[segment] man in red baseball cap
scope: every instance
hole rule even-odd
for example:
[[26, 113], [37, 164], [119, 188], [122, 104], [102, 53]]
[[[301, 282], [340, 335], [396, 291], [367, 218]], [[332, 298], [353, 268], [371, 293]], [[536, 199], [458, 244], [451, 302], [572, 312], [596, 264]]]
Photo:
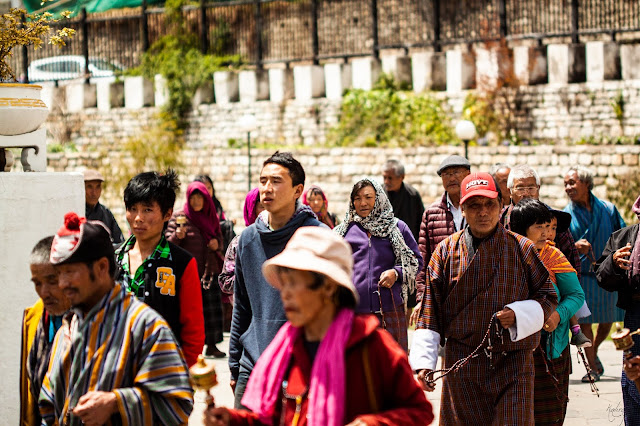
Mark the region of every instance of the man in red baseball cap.
[[424, 298], [410, 352], [410, 363], [427, 391], [433, 391], [435, 387], [429, 374], [436, 366], [439, 345], [446, 337], [445, 368], [466, 357], [479, 347], [478, 354], [455, 373], [444, 377], [440, 418], [441, 424], [448, 425], [469, 424], [533, 424], [533, 390], [534, 370], [532, 352], [539, 344], [540, 337], [539, 330], [557, 305], [557, 298], [546, 269], [536, 254], [535, 246], [530, 240], [506, 230], [499, 222], [502, 202], [495, 180], [489, 173], [471, 173], [461, 183], [461, 197], [460, 202], [467, 226], [441, 242], [433, 253], [427, 269], [427, 280]]

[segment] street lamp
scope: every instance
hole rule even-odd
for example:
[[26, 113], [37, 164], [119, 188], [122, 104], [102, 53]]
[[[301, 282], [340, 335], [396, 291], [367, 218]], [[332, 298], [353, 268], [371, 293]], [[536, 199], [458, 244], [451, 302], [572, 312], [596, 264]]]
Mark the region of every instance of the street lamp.
[[241, 130], [247, 133], [247, 148], [248, 170], [248, 192], [251, 191], [251, 132], [257, 128], [257, 122], [256, 117], [252, 114], [245, 114], [239, 119], [238, 124]]
[[477, 135], [476, 128], [473, 122], [466, 120], [460, 120], [456, 125], [455, 130], [457, 137], [463, 141], [465, 145], [465, 158], [469, 159], [468, 158], [468, 145], [470, 140], [475, 139]]

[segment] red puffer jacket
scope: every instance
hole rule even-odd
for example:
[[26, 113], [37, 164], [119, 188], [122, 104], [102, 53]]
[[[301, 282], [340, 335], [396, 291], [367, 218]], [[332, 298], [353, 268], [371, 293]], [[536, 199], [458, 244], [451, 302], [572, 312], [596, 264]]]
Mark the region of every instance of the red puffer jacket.
[[[400, 426], [429, 425], [434, 419], [432, 407], [413, 375], [404, 350], [396, 343], [388, 332], [379, 328], [379, 320], [373, 315], [356, 315], [346, 351], [346, 386], [345, 423], [349, 423], [357, 419], [367, 425], [376, 426]], [[309, 385], [312, 365], [304, 346], [303, 339], [299, 338], [294, 344], [291, 364], [288, 375], [288, 393], [293, 394], [304, 394]], [[230, 424], [255, 426], [264, 425], [259, 419], [257, 414], [242, 410], [230, 410], [231, 417]], [[287, 399], [284, 416], [284, 424], [291, 425], [294, 417], [296, 405], [294, 400]], [[302, 401], [298, 426], [308, 425], [306, 416], [308, 403], [306, 395]], [[272, 424], [281, 424], [282, 404], [278, 401]], [[364, 358], [368, 360], [366, 368]]]
[[447, 204], [447, 194], [445, 191], [441, 200], [433, 203], [424, 212], [420, 229], [419, 239], [418, 243], [420, 252], [423, 258], [423, 267], [419, 272], [416, 278], [417, 294], [417, 301], [420, 302], [424, 293], [425, 288], [426, 272], [432, 253], [439, 242], [455, 232], [455, 226], [453, 216], [449, 210]]

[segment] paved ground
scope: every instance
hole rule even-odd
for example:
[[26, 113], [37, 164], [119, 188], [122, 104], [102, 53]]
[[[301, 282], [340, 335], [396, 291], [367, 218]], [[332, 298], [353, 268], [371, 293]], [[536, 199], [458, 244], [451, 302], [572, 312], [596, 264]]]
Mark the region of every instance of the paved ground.
[[[622, 357], [620, 352], [616, 351], [612, 341], [605, 341], [598, 352], [605, 369], [605, 373], [597, 384], [599, 391], [599, 398], [591, 392], [589, 384], [580, 382], [585, 370], [583, 363], [577, 364], [577, 354], [572, 346], [573, 373], [570, 377], [570, 381], [568, 410], [565, 425], [586, 426], [594, 425], [601, 426], [612, 425], [616, 426], [624, 424], [623, 417], [623, 408], [620, 386], [620, 377], [622, 366]], [[217, 405], [233, 407], [233, 397], [229, 384], [230, 376], [226, 358], [215, 361], [219, 385], [212, 390]], [[204, 397], [198, 393], [196, 397], [196, 404], [188, 425], [201, 425], [202, 414], [204, 407]], [[427, 394], [427, 398], [433, 404], [437, 422], [437, 414], [439, 409], [440, 395], [437, 391]], [[222, 351], [227, 352], [228, 342], [228, 334], [225, 334], [225, 341], [218, 346]]]

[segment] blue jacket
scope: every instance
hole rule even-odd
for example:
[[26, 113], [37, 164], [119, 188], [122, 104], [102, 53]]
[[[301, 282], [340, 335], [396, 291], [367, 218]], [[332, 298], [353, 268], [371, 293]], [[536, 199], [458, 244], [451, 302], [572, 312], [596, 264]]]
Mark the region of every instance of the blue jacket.
[[[396, 260], [389, 238], [369, 237], [366, 230], [358, 223], [352, 221], [345, 234], [345, 239], [350, 245], [352, 249], [354, 262], [353, 275], [353, 282], [359, 294], [360, 302], [356, 310], [357, 313], [372, 313], [380, 311], [380, 298], [382, 301], [382, 309], [386, 312], [391, 312], [403, 305], [402, 294], [403, 269]], [[418, 272], [422, 269], [422, 257], [419, 252], [417, 244], [408, 225], [399, 219], [397, 225], [408, 247], [413, 251], [419, 262]], [[381, 295], [377, 294], [379, 278], [383, 272], [393, 268], [398, 272], [398, 278], [391, 290], [383, 289]]]
[[295, 231], [301, 226], [324, 226], [310, 212], [301, 212], [282, 228], [272, 231], [259, 218], [255, 223], [244, 230], [240, 236], [237, 248], [234, 293], [234, 304], [229, 347], [229, 365], [232, 379], [237, 381], [240, 365], [251, 371], [258, 358], [271, 342], [286, 319], [279, 292], [266, 281], [261, 273], [263, 263], [281, 252]]

